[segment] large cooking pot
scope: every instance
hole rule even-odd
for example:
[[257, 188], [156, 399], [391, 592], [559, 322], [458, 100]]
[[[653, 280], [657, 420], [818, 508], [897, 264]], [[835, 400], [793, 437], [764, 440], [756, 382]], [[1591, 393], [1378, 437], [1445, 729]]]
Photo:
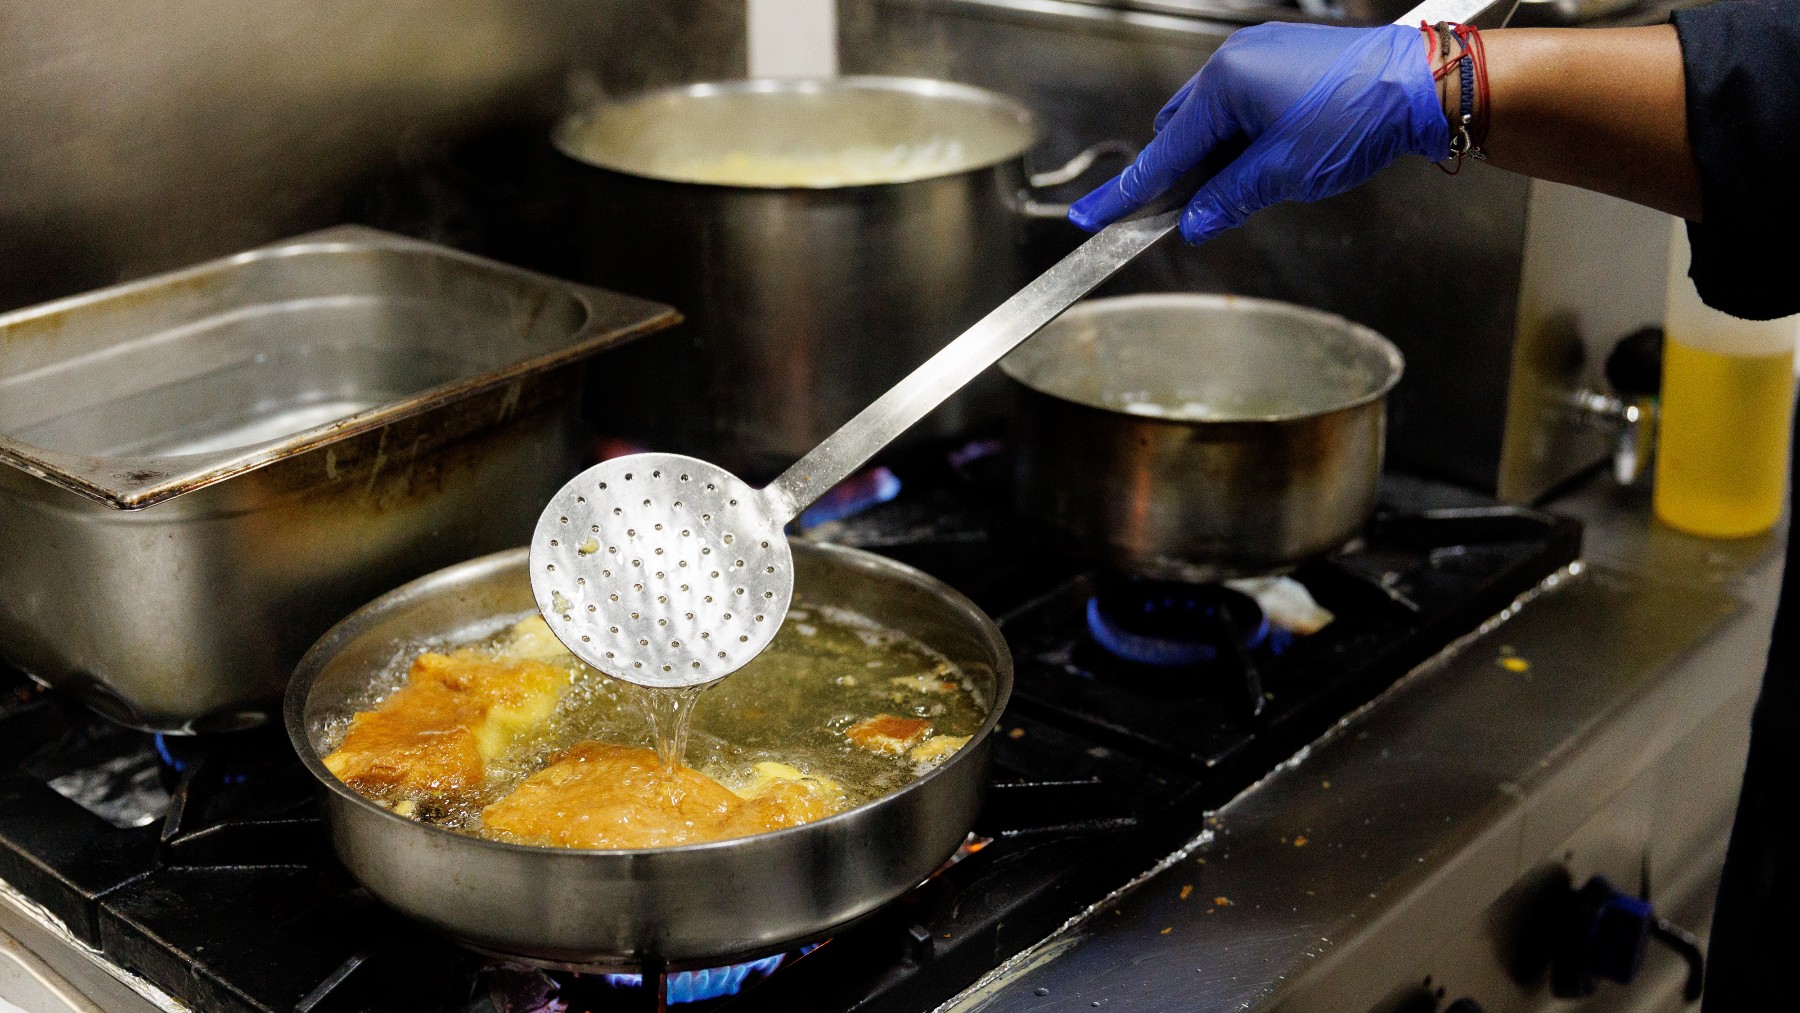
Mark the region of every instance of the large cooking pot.
[[365, 799], [331, 775], [319, 759], [325, 723], [348, 718], [351, 700], [403, 645], [455, 633], [534, 607], [524, 548], [475, 559], [407, 584], [357, 611], [325, 635], [301, 662], [289, 688], [285, 714], [291, 740], [308, 770], [321, 782], [332, 843], [347, 869], [375, 895], [402, 912], [482, 951], [555, 967], [710, 966], [758, 957], [823, 937], [914, 887], [955, 852], [973, 824], [986, 788], [991, 733], [1012, 689], [1011, 656], [996, 626], [968, 600], [929, 576], [881, 557], [848, 548], [798, 542], [793, 545], [796, 591], [811, 600], [832, 602], [914, 636], [959, 666], [992, 704], [986, 720], [967, 745], [935, 769], [894, 793], [818, 822], [747, 838], [660, 849], [606, 851], [529, 847], [478, 839], [405, 819]]
[[[1030, 185], [1066, 182], [1117, 142], [1097, 145], [1060, 170], [1029, 179], [1022, 157], [1037, 137], [1031, 112], [1006, 96], [966, 85], [919, 79], [850, 77], [831, 80], [756, 80], [688, 85], [600, 105], [566, 119], [555, 131], [555, 145], [576, 163], [579, 276], [676, 305], [689, 323], [668, 342], [627, 352], [629, 385], [598, 385], [593, 399], [605, 430], [719, 462], [751, 478], [771, 475], [804, 453], [1023, 282], [1021, 225], [1028, 217], [1062, 217], [1065, 209], [1031, 200]], [[963, 431], [984, 412], [997, 411], [992, 382], [954, 397], [911, 434], [915, 437]], [[836, 161], [836, 178], [805, 170]]]
[[1404, 360], [1380, 334], [1332, 314], [1274, 301], [1217, 295], [1159, 293], [1080, 302], [1002, 362], [1002, 370], [1021, 387], [1016, 505], [1071, 551], [1131, 575], [1194, 581], [1278, 572], [1344, 543], [1365, 523], [1374, 508], [1383, 457], [1386, 395], [1400, 379]]

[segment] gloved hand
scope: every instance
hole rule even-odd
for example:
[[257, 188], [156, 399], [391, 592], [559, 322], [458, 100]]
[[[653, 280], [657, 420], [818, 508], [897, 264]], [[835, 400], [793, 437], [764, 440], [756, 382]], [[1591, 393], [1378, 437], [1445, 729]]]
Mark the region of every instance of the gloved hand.
[[1271, 23], [1236, 31], [1190, 81], [1173, 96], [1154, 121], [1157, 134], [1129, 168], [1073, 205], [1068, 216], [1076, 225], [1092, 232], [1127, 214], [1160, 193], [1222, 143], [1241, 136], [1249, 146], [1195, 194], [1179, 223], [1185, 241], [1198, 244], [1242, 223], [1254, 211], [1283, 200], [1319, 200], [1358, 185], [1404, 153], [1440, 160], [1449, 156], [1449, 130], [1432, 76], [1425, 41], [1417, 27], [1395, 26], [1366, 29]]

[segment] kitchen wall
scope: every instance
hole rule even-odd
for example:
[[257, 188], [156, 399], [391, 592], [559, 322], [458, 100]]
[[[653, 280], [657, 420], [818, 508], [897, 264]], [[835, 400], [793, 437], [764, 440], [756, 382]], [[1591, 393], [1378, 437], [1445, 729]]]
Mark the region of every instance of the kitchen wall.
[[338, 222], [361, 221], [553, 268], [559, 260], [554, 158], [544, 131], [570, 102], [691, 78], [743, 76], [744, 0], [661, 0], [653, 4], [581, 0], [65, 0], [0, 0], [0, 267], [0, 311], [100, 286]]

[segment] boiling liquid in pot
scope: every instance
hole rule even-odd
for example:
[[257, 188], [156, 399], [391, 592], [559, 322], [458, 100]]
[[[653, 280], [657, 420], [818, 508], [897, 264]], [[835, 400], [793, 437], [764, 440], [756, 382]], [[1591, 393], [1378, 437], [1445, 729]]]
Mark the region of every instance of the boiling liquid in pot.
[[[570, 674], [570, 682], [547, 720], [524, 733], [488, 764], [482, 789], [454, 798], [364, 794], [404, 815], [461, 832], [480, 834], [482, 808], [508, 795], [562, 751], [586, 741], [655, 748], [666, 764], [675, 757], [733, 790], [750, 788], [759, 776], [757, 764], [778, 763], [842, 788], [834, 812], [850, 808], [901, 788], [950, 754], [980, 727], [990, 705], [986, 690], [920, 641], [847, 610], [814, 605], [800, 597], [771, 646], [746, 668], [703, 690], [648, 690], [609, 678], [572, 657], [532, 615], [531, 636], [520, 638], [508, 624], [492, 635], [455, 642], [413, 645], [399, 652], [354, 709], [370, 710], [406, 681], [409, 667], [421, 653], [472, 647], [495, 654], [539, 658]], [[858, 745], [853, 735], [876, 715], [929, 723], [929, 736], [893, 752]], [[325, 728], [320, 752], [334, 751], [343, 740], [347, 718]]]
[[686, 156], [672, 152], [652, 161], [648, 171], [659, 178], [729, 186], [824, 188], [871, 185], [932, 177], [959, 170], [969, 160], [961, 140], [936, 136], [922, 143], [890, 145], [856, 145], [833, 149], [779, 152], [739, 150], [720, 156]]

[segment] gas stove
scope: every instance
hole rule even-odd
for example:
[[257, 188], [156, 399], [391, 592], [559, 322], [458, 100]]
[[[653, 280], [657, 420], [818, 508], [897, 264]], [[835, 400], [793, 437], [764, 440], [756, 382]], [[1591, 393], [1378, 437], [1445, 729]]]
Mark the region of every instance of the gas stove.
[[1378, 514], [1355, 543], [1290, 573], [1311, 618], [1297, 623], [1269, 598], [1268, 582], [1224, 588], [1139, 583], [1109, 576], [1045, 549], [1008, 509], [1005, 445], [982, 442], [896, 456], [802, 518], [805, 536], [868, 548], [924, 569], [962, 590], [1001, 624], [1018, 666], [1013, 700], [998, 732], [988, 805], [964, 849], [942, 871], [900, 900], [819, 946], [727, 968], [647, 969], [639, 975], [553, 973], [482, 958], [402, 919], [361, 891], [330, 856], [310, 781], [275, 728], [197, 740], [156, 737], [111, 726], [9, 671], [0, 671], [0, 928], [100, 970], [154, 1008], [232, 1011], [434, 1009], [511, 1013], [530, 1010], [923, 1010], [939, 1004], [1204, 832], [1205, 817], [1406, 674], [1578, 557], [1579, 524], [1430, 482], [1389, 474]]

